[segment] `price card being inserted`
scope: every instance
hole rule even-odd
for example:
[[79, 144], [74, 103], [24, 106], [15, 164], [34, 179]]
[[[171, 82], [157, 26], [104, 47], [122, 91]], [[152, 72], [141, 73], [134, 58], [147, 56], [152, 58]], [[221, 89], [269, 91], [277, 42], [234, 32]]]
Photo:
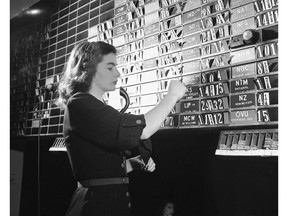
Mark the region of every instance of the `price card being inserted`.
[[198, 98], [200, 97], [199, 90], [198, 86], [197, 86], [190, 85], [186, 86], [187, 90], [183, 98], [181, 99], [189, 99]]

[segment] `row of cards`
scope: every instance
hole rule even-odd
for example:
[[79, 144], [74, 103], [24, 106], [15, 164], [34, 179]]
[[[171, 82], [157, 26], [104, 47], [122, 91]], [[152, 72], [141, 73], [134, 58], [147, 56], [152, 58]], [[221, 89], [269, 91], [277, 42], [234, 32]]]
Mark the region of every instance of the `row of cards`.
[[234, 125], [253, 125], [270, 122], [278, 122], [278, 116], [277, 107], [272, 108], [263, 109], [253, 110], [255, 109], [250, 110], [226, 111], [222, 112], [204, 113], [197, 114], [192, 113], [188, 114], [183, 113], [179, 114], [174, 114], [167, 117], [163, 125], [165, 127], [176, 127], [181, 126], [179, 127], [208, 126]]
[[[164, 43], [159, 46], [155, 46], [140, 50], [136, 48], [141, 48], [144, 44], [139, 42], [130, 44], [125, 47], [126, 50], [134, 50], [134, 52], [123, 55], [117, 57], [117, 61], [119, 66], [125, 65], [133, 62], [141, 62], [150, 59], [156, 59], [156, 66], [160, 67], [170, 65], [176, 63], [180, 63], [184, 61], [202, 58], [194, 62], [200, 66], [196, 70], [202, 70], [211, 69], [215, 67], [229, 66], [234, 64], [238, 64], [242, 62], [249, 61], [255, 61], [259, 59], [270, 57], [278, 57], [278, 41], [262, 44], [255, 47], [254, 46], [249, 48], [237, 50], [230, 52], [229, 45], [228, 47], [229, 40], [219, 40], [221, 41], [214, 42], [197, 47], [186, 49], [181, 50], [179, 47], [179, 42], [175, 41], [172, 43]], [[182, 43], [184, 43], [183, 48], [185, 45], [190, 45], [195, 43], [193, 38], [191, 43], [189, 44], [189, 37], [183, 39]], [[173, 52], [170, 54], [168, 53]], [[219, 54], [216, 56], [214, 55]]]
[[[183, 2], [179, 2], [172, 6], [163, 8], [160, 12], [156, 9], [160, 7], [153, 3], [153, 7], [150, 8], [157, 10], [149, 14], [147, 14], [143, 17], [143, 12], [136, 16], [129, 15], [130, 13], [128, 7], [124, 5], [120, 8], [116, 8], [117, 13], [115, 14], [114, 23], [110, 20], [92, 27], [88, 29], [88, 38], [101, 34], [103, 35], [99, 39], [115, 37], [121, 34], [127, 33], [127, 30], [131, 31], [138, 28], [152, 26], [156, 23], [159, 23], [159, 19], [164, 19], [160, 23], [160, 30], [163, 31], [176, 27], [180, 25], [197, 21], [200, 25], [202, 30], [207, 30], [211, 28], [215, 28], [226, 23], [232, 23], [232, 34], [235, 35], [240, 34], [246, 29], [255, 29], [255, 28], [278, 23], [278, 9], [270, 10], [266, 8], [273, 8], [278, 7], [278, 2], [271, 3], [267, 3], [268, 6], [265, 5], [267, 1], [258, 1], [238, 7], [229, 11], [225, 11], [221, 12], [222, 10], [227, 8], [228, 1], [223, 2], [219, 0], [212, 3], [215, 10], [211, 10], [211, 5], [206, 5], [188, 12], [183, 13], [180, 5]], [[174, 15], [177, 15], [169, 19], [165, 19]], [[140, 10], [133, 6], [135, 11]], [[117, 42], [112, 44], [118, 46]], [[144, 31], [147, 36], [149, 32], [146, 34], [145, 28]], [[129, 5], [134, 3], [131, 1]], [[113, 34], [112, 29], [114, 25]], [[270, 5], [276, 5], [274, 7]], [[262, 11], [266, 11], [263, 14]]]
[[180, 103], [180, 107], [178, 112], [182, 113], [187, 112], [211, 111], [215, 111], [227, 109], [236, 109], [248, 107], [265, 106], [274, 105], [278, 105], [278, 90], [263, 92], [253, 93], [244, 93], [227, 96], [207, 99], [187, 100], [182, 100]]
[[220, 135], [218, 145], [218, 149], [233, 150], [239, 149], [240, 150], [247, 150], [268, 149], [277, 150], [278, 148], [278, 130], [276, 129], [270, 129], [266, 130], [259, 130], [237, 131], [222, 131]]
[[[125, 75], [131, 74], [131, 75], [123, 77], [122, 84], [129, 85], [154, 81], [164, 78], [169, 78], [182, 75], [182, 81], [187, 85], [196, 85], [228, 80], [229, 79], [240, 79], [249, 78], [245, 80], [252, 80], [258, 75], [267, 75], [270, 73], [278, 72], [278, 58], [273, 59], [265, 60], [237, 66], [231, 68], [226, 68], [199, 73], [195, 73], [190, 74], [187, 72], [189, 69], [190, 63], [182, 65], [175, 65], [159, 69], [152, 70], [140, 73], [143, 68], [143, 64], [132, 64], [125, 67], [118, 67], [118, 69], [121, 73]], [[243, 81], [243, 83], [253, 83], [253, 81]], [[263, 77], [263, 83], [267, 83], [270, 81], [264, 81]], [[262, 89], [261, 86], [264, 86], [259, 84], [259, 89]], [[267, 87], [272, 85], [265, 84]], [[264, 79], [267, 80], [267, 78]]]

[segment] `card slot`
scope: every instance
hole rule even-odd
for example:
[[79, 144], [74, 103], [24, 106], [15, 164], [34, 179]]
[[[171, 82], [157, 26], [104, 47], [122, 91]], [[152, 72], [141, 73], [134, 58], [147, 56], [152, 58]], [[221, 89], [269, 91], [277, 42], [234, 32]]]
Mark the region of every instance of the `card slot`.
[[259, 133], [259, 135], [257, 145], [257, 149], [263, 149], [264, 141], [265, 137], [265, 133]]

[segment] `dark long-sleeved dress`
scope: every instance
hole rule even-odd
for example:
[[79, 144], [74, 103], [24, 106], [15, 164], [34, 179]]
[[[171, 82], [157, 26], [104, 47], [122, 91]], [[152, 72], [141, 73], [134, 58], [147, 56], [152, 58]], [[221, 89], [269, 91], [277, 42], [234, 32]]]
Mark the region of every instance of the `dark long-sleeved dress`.
[[[137, 148], [143, 158], [147, 161], [151, 153], [151, 143], [139, 140], [145, 125], [145, 120], [143, 115], [139, 115], [123, 114], [112, 108], [88, 93], [77, 93], [69, 99], [65, 110], [64, 123], [64, 134], [70, 163], [75, 177], [78, 182], [85, 180], [122, 177], [127, 176], [123, 156], [123, 151], [131, 149]], [[78, 187], [73, 195], [70, 206], [66, 214], [68, 216], [128, 216], [130, 211], [130, 201], [127, 184], [114, 184], [108, 185], [87, 187], [83, 186]]]

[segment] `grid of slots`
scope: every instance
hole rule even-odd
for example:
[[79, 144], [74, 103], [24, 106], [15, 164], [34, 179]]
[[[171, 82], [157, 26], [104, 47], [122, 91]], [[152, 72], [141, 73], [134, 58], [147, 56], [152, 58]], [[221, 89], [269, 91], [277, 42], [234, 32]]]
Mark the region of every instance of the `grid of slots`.
[[217, 155], [250, 156], [278, 156], [278, 129], [269, 129], [261, 130], [247, 130], [221, 131], [216, 152]]
[[[188, 88], [188, 92], [165, 121], [162, 127], [202, 127], [224, 125], [240, 125], [277, 124], [278, 108], [278, 0], [272, 0], [177, 0], [81, 0], [71, 0], [63, 3], [53, 15], [27, 30], [24, 38], [15, 37], [12, 46], [13, 62], [16, 62], [15, 73], [11, 75], [11, 88], [14, 113], [21, 113], [12, 122], [13, 133], [19, 135], [34, 135], [39, 133], [44, 134], [62, 134], [63, 113], [54, 103], [56, 96], [56, 87], [69, 54], [75, 44], [83, 40], [94, 41], [103, 40], [117, 47], [118, 70], [122, 73], [121, 84], [130, 95], [130, 105], [127, 111], [134, 114], [145, 113], [154, 107], [166, 94], [169, 80], [174, 79], [181, 79]], [[246, 43], [241, 36], [248, 28], [254, 36], [253, 43]], [[30, 44], [31, 37], [38, 43]], [[31, 58], [23, 60], [16, 55]], [[19, 73], [22, 69], [26, 73]]]
[[[242, 125], [277, 124], [278, 118], [278, 1], [230, 1], [226, 0], [210, 1], [150, 1], [143, 3], [139, 1], [117, 6], [115, 10], [114, 27], [112, 32], [114, 36], [112, 42], [118, 49], [119, 53], [118, 57], [119, 69], [123, 74], [122, 84], [131, 96], [130, 112], [136, 114], [145, 113], [155, 106], [167, 92], [168, 82], [172, 79], [181, 79], [187, 86], [188, 92], [182, 100], [177, 104], [172, 113], [166, 120], [162, 127], [201, 127], [225, 125]], [[251, 43], [244, 41], [242, 34], [248, 30], [254, 37]]]

